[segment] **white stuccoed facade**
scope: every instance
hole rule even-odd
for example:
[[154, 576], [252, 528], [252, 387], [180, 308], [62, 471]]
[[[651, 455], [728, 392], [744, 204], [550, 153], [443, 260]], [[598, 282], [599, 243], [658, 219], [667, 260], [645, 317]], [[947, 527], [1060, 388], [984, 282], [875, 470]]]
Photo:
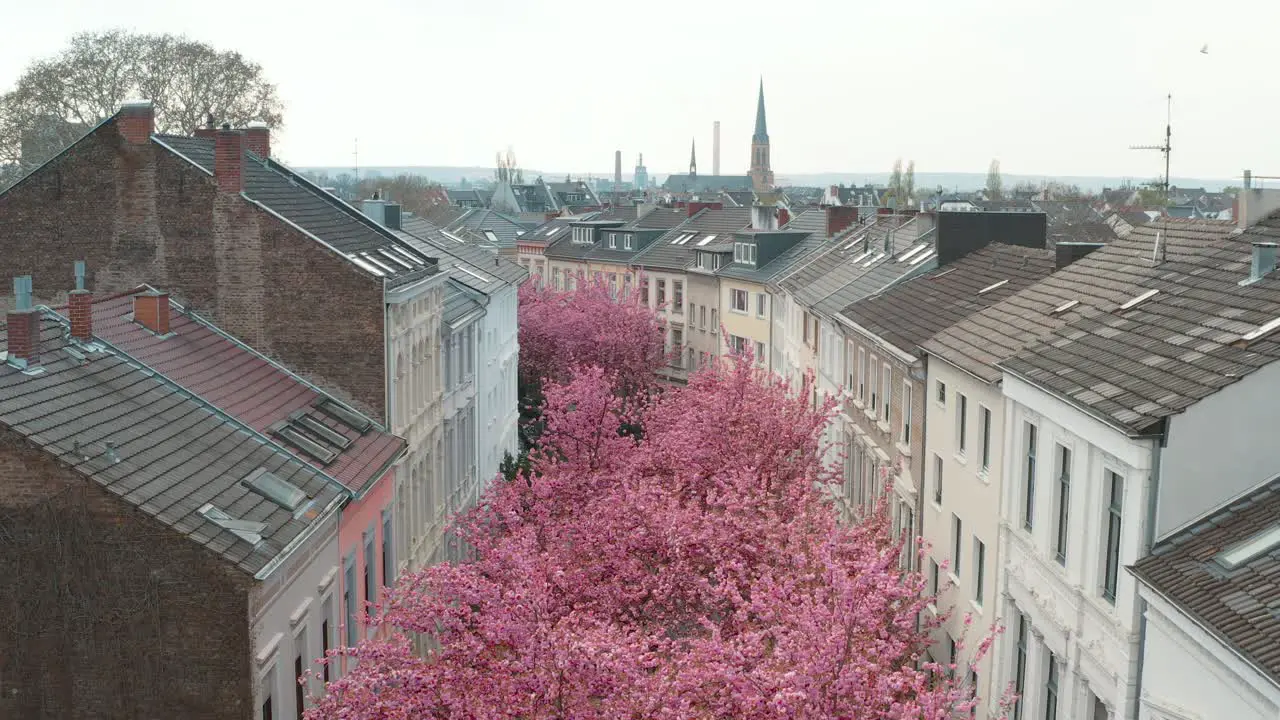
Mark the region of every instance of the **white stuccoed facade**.
[[478, 476], [482, 493], [497, 473], [505, 453], [517, 454], [518, 448], [517, 430], [519, 415], [517, 382], [518, 364], [518, 330], [517, 323], [518, 285], [509, 285], [489, 297], [486, 312], [480, 323], [479, 365], [477, 369], [479, 408]]
[[[1012, 375], [1005, 373], [1004, 481], [1001, 516], [1002, 613], [1007, 630], [1000, 647], [1001, 682], [1017, 684], [1021, 673], [1023, 717], [1044, 717], [1046, 703], [1052, 702], [1051, 676], [1056, 676], [1057, 718], [1133, 718], [1137, 708], [1140, 608], [1135, 579], [1124, 570], [1142, 555], [1150, 508], [1156, 440], [1133, 438]], [[1069, 452], [1066, 528], [1059, 543], [1063, 447]], [[1031, 426], [1034, 430], [1034, 489], [1028, 502], [1028, 449], [1032, 442]], [[1113, 521], [1118, 516], [1119, 536], [1112, 540]], [[1025, 633], [1020, 634], [1020, 616], [1025, 622]], [[1019, 655], [1026, 657], [1019, 672]]]

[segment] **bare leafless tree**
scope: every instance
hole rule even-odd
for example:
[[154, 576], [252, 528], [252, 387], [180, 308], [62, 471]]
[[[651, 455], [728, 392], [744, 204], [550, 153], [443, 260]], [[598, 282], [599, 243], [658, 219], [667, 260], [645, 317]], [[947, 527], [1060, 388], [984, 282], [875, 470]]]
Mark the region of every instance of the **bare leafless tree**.
[[52, 57], [36, 61], [23, 72], [12, 89], [0, 96], [0, 169], [7, 167], [11, 176], [40, 165], [117, 110], [122, 103], [131, 99], [149, 99], [155, 104], [157, 132], [189, 132], [211, 118], [238, 126], [257, 119], [279, 128], [282, 118], [282, 105], [275, 86], [266, 80], [261, 66], [232, 51], [220, 51], [208, 45], [175, 35], [139, 34], [116, 30], [73, 35], [68, 47]]

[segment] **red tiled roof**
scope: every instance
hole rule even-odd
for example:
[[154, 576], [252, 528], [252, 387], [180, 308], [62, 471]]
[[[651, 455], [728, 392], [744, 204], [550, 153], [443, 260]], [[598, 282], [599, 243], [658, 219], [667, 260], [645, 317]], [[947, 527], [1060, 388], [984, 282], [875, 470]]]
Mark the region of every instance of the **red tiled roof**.
[[[93, 334], [130, 355], [202, 399], [269, 437], [272, 424], [287, 420], [294, 411], [307, 410], [317, 401], [328, 396], [241, 344], [224, 335], [205, 321], [182, 313], [177, 303], [171, 303], [170, 336], [159, 337], [132, 321], [133, 294], [143, 289], [94, 300], [93, 311]], [[322, 470], [356, 494], [374, 482], [405, 447], [406, 441], [379, 428], [375, 423], [363, 434], [316, 411], [310, 414], [352, 441], [330, 464], [324, 464], [284, 442], [279, 443], [303, 461]]]

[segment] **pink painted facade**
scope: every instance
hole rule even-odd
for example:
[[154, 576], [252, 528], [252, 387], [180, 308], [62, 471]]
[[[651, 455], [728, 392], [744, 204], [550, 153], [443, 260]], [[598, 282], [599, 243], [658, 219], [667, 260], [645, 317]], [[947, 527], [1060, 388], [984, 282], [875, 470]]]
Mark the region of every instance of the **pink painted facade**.
[[394, 525], [395, 471], [393, 468], [369, 485], [362, 494], [343, 508], [339, 526], [340, 575], [338, 595], [341, 599], [338, 626], [340, 635], [338, 639], [340, 645], [353, 645], [368, 637], [367, 628], [360, 620], [364, 613], [376, 614], [378, 605], [383, 599], [386, 586], [394, 585], [397, 559], [394, 555], [396, 529]]

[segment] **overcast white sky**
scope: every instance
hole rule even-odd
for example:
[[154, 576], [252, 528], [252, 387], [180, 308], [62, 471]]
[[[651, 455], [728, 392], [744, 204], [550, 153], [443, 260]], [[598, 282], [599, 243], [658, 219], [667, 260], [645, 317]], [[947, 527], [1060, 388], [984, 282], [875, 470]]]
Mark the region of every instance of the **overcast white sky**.
[[712, 121], [722, 122], [722, 173], [745, 172], [759, 76], [764, 76], [774, 172], [886, 172], [896, 157], [915, 158], [918, 171], [983, 171], [996, 156], [1006, 173], [1150, 177], [1161, 171], [1158, 154], [1126, 150], [1130, 144], [1159, 142], [1163, 132], [1166, 91], [1174, 93], [1174, 176], [1228, 179], [1247, 167], [1257, 174], [1280, 175], [1280, 82], [1275, 81], [1274, 27], [1280, 26], [1280, 3], [1273, 0], [950, 0], [630, 3], [523, 0], [213, 1], [0, 0], [0, 25], [9, 30], [0, 44], [0, 89], [8, 89], [28, 61], [58, 51], [73, 32], [114, 27], [182, 33], [224, 49], [235, 48], [263, 65], [286, 103], [286, 126], [274, 144], [280, 156], [294, 165], [347, 165], [358, 136], [360, 165], [491, 165], [496, 151], [512, 145], [523, 167], [611, 173], [614, 149], [622, 149], [627, 172], [642, 151], [652, 174], [684, 170], [693, 136], [697, 136], [701, 172], [710, 172]]

